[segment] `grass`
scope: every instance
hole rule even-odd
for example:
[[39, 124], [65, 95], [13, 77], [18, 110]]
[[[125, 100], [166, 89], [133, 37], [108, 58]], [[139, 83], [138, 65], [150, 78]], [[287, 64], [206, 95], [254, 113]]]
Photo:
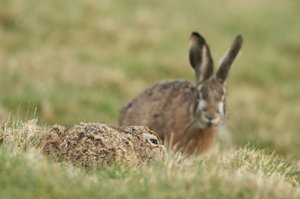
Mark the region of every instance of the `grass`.
[[157, 162], [149, 167], [133, 168], [117, 165], [107, 168], [101, 168], [94, 170], [86, 170], [82, 168], [77, 168], [66, 162], [56, 163], [45, 158], [36, 147], [38, 137], [46, 129], [37, 125], [35, 119], [27, 122], [16, 122], [12, 124], [6, 124], [1, 127], [0, 138], [4, 137], [0, 151], [0, 184], [2, 188], [0, 198], [30, 198], [38, 196], [42, 198], [165, 198], [280, 198], [300, 198], [300, 167], [299, 163], [283, 159], [274, 154], [268, 154], [261, 150], [249, 146], [232, 151], [216, 151], [205, 158], [195, 157], [184, 157], [179, 154], [170, 153], [168, 157], [162, 162]]
[[[97, 0], [55, 0], [44, 2], [36, 0], [0, 0], [0, 119], [2, 126], [7, 123], [37, 119], [38, 133], [46, 126], [57, 124], [71, 125], [83, 121], [117, 124], [119, 111], [124, 104], [147, 87], [160, 80], [180, 78], [193, 80], [194, 75], [187, 61], [188, 38], [191, 31], [198, 31], [204, 35], [210, 45], [216, 64], [237, 34], [241, 33], [245, 41], [241, 55], [234, 65], [227, 83], [229, 93], [228, 98], [228, 117], [226, 128], [233, 139], [234, 151], [222, 150], [205, 160], [191, 160], [187, 157], [176, 163], [176, 155], [166, 162], [147, 169], [130, 169], [126, 168], [102, 169], [87, 172], [64, 164], [56, 164], [47, 160], [37, 152], [23, 148], [12, 154], [23, 141], [15, 140], [0, 146], [1, 186], [7, 188], [0, 190], [1, 198], [13, 198], [23, 195], [29, 198], [33, 194], [40, 194], [46, 198], [75, 197], [86, 195], [91, 197], [109, 194], [114, 198], [139, 196], [168, 198], [195, 197], [200, 194], [209, 198], [293, 198], [299, 190], [299, 173], [290, 174], [299, 169], [300, 147], [299, 121], [300, 115], [300, 91], [299, 66], [300, 41], [299, 37], [300, 27], [299, 20], [300, 4], [297, 0], [283, 1], [223, 1], [216, 3], [209, 1], [188, 1], [176, 2], [169, 0], [164, 1], [126, 0], [121, 1]], [[283, 164], [289, 159], [290, 163], [278, 170], [266, 171], [260, 167], [266, 163], [268, 168]], [[19, 132], [23, 127], [9, 125], [12, 132]], [[128, 193], [130, 183], [139, 187], [138, 189]], [[192, 171], [188, 175], [184, 168], [188, 168]], [[116, 192], [114, 186], [122, 187]], [[239, 164], [235, 164], [237, 160], [241, 160]]]

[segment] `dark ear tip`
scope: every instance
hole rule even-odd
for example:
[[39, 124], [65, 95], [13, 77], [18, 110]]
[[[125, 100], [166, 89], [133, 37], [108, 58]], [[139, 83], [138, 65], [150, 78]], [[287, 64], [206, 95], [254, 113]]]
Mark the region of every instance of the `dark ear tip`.
[[240, 34], [238, 34], [235, 40], [240, 44], [244, 43], [243, 42], [243, 36]]
[[197, 32], [195, 31], [191, 33], [191, 36], [201, 37], [201, 35]]
[[202, 44], [205, 44], [205, 40], [203, 36], [201, 36], [198, 32], [194, 31], [193, 33], [192, 31], [190, 38], [196, 40]]

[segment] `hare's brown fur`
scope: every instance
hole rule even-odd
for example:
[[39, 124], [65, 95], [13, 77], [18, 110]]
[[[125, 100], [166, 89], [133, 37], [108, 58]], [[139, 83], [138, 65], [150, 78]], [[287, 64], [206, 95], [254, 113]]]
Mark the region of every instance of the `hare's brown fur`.
[[[69, 128], [61, 126], [55, 126], [52, 128], [41, 137], [39, 146], [44, 153], [59, 161], [71, 161], [76, 165], [80, 165], [86, 167], [97, 167], [101, 165], [111, 165], [115, 163], [123, 163], [127, 165], [137, 165], [148, 164], [155, 158], [160, 156], [163, 149], [161, 142], [156, 133], [145, 127], [140, 126], [122, 127], [116, 127], [103, 124], [93, 123], [82, 123]], [[146, 140], [147, 136], [152, 137], [157, 143], [153, 144]]]
[[182, 80], [171, 80], [158, 83], [147, 89], [122, 108], [120, 115], [120, 125], [144, 125], [157, 132], [164, 142], [168, 142], [174, 146], [179, 150], [183, 150], [189, 154], [198, 153], [203, 153], [213, 146], [217, 136], [218, 128], [222, 123], [225, 117], [226, 91], [224, 83], [228, 75], [229, 70], [241, 47], [242, 43], [242, 37], [238, 36], [221, 62], [219, 69], [214, 77], [213, 74], [213, 61], [211, 56], [209, 47], [203, 37], [199, 34], [194, 32], [191, 37], [190, 60], [191, 65], [195, 71], [196, 77], [196, 83]]
[[[170, 80], [158, 83], [147, 89], [140, 95], [129, 103], [122, 109], [120, 117], [121, 118], [120, 123], [122, 125], [131, 124], [147, 126], [158, 133], [161, 139], [176, 144], [178, 149], [184, 149], [187, 153], [200, 152], [204, 152], [214, 144], [216, 138], [217, 130], [216, 128], [205, 129], [199, 128], [192, 122], [192, 118], [188, 117], [190, 111], [192, 111], [192, 106], [195, 106], [195, 100], [194, 91], [196, 88], [195, 84], [191, 82], [183, 80], [182, 81], [176, 80]], [[143, 107], [142, 110], [134, 107]]]

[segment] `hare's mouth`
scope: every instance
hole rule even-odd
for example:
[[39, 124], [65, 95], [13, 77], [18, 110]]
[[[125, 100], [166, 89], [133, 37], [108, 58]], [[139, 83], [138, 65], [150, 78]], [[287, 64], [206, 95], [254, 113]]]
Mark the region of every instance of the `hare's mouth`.
[[217, 122], [209, 121], [205, 123], [207, 128], [211, 128], [216, 127], [220, 124]]
[[201, 129], [208, 128], [212, 128], [217, 126], [217, 124], [211, 122], [207, 122], [202, 120], [196, 120], [195, 123], [198, 128], [203, 128]]
[[199, 128], [205, 129], [203, 128], [213, 128], [219, 126], [222, 121], [222, 115], [218, 115], [217, 113], [214, 117], [209, 117], [203, 112], [198, 111], [194, 116], [192, 119], [194, 124], [197, 124], [195, 125]]
[[201, 128], [213, 128], [219, 126], [220, 122], [220, 119], [218, 118], [211, 120], [204, 119], [202, 118], [198, 118], [197, 122], [196, 120], [197, 125]]

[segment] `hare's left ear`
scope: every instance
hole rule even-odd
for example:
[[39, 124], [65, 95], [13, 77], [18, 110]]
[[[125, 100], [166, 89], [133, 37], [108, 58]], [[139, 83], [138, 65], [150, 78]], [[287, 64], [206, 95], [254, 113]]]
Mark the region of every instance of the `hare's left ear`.
[[217, 79], [222, 83], [224, 83], [227, 78], [229, 71], [231, 66], [238, 54], [241, 48], [243, 43], [243, 39], [241, 35], [238, 35], [235, 39], [227, 53], [225, 55], [223, 59], [221, 60], [219, 68], [216, 75]]
[[197, 32], [192, 32], [191, 35], [190, 40], [191, 38], [191, 43], [189, 53], [189, 58], [190, 64], [194, 70], [196, 75], [196, 83], [198, 84], [207, 79], [213, 74], [213, 59], [212, 59], [209, 47], [204, 38]]

